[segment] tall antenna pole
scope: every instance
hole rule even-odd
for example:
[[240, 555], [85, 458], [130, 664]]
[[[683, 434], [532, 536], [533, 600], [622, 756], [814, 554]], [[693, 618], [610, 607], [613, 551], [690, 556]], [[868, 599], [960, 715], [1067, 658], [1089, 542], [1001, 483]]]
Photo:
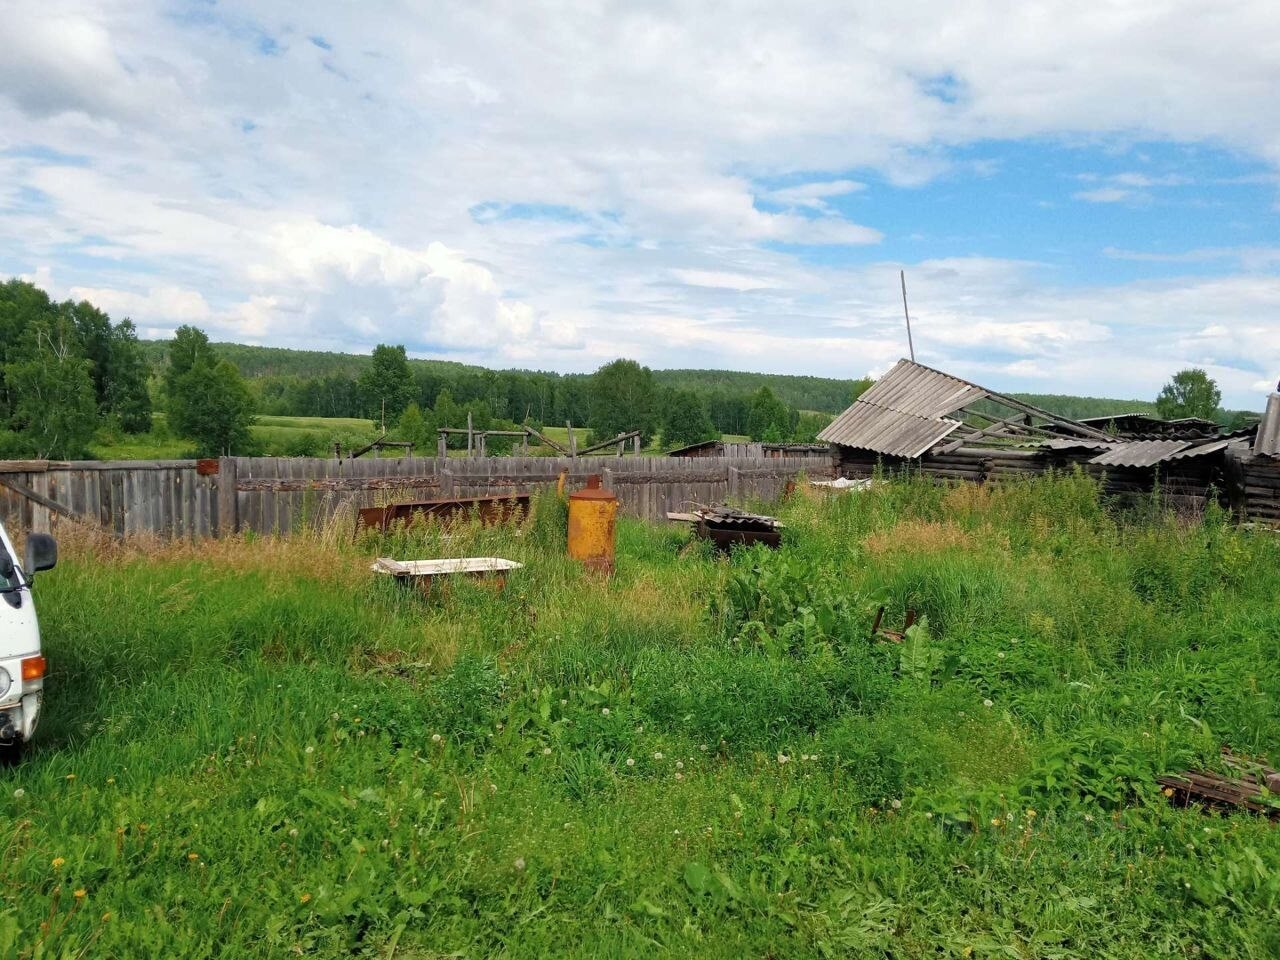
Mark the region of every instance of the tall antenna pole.
[[910, 358], [913, 363], [915, 362], [914, 351], [910, 323], [910, 319], [907, 301], [907, 294], [905, 282], [905, 271], [900, 269], [900, 276], [902, 291], [905, 318], [909, 344]]

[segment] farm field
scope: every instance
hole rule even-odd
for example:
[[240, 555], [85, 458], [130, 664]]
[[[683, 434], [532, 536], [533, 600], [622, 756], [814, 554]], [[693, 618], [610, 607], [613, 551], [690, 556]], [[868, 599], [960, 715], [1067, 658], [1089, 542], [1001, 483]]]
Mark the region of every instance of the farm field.
[[[199, 544], [111, 543], [62, 527], [63, 560], [35, 586], [51, 669], [38, 741], [20, 766], [0, 771], [0, 957], [762, 957], [1265, 958], [1280, 955], [1280, 833], [1262, 818], [1173, 808], [1153, 780], [1159, 774], [1215, 764], [1221, 744], [1250, 755], [1280, 752], [1280, 537], [1233, 528], [1220, 513], [1193, 524], [1148, 508], [1119, 514], [1102, 504], [1093, 481], [1072, 475], [979, 488], [896, 481], [862, 494], [801, 495], [776, 510], [787, 526], [783, 549], [718, 558], [678, 528], [620, 522], [616, 577], [595, 580], [565, 558], [559, 504], [542, 499], [526, 529], [420, 529], [352, 543], [345, 524], [289, 541], [248, 537]], [[424, 597], [368, 572], [372, 557], [503, 556], [525, 563], [502, 591], [465, 581]], [[867, 639], [878, 605], [896, 628], [910, 606], [928, 619], [902, 646]]]

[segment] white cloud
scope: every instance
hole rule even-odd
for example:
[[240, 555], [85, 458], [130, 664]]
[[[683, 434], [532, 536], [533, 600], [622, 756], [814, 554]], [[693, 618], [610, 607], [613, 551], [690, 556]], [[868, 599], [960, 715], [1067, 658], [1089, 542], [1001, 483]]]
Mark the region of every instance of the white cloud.
[[[902, 340], [897, 264], [865, 264], [883, 238], [944, 230], [930, 223], [904, 225], [878, 201], [854, 221], [834, 211], [866, 182], [919, 185], [943, 175], [988, 176], [992, 161], [957, 159], [953, 147], [1018, 139], [1115, 145], [1138, 139], [1219, 146], [1280, 166], [1280, 127], [1257, 120], [1280, 83], [1280, 20], [1267, 0], [1243, 0], [1207, 18], [1193, 0], [1163, 0], [1080, 13], [1068, 0], [891, 6], [818, 0], [779, 12], [744, 0], [721, 5], [436, 3], [430, 13], [395, 3], [373, 15], [352, 4], [238, 0], [180, 11], [156, 0], [24, 0], [0, 10], [7, 45], [0, 59], [0, 263], [81, 290], [159, 331], [195, 319], [221, 334], [277, 343], [363, 349], [383, 339], [458, 358], [583, 369], [627, 351], [658, 365], [760, 366], [783, 371], [858, 374], [893, 361]], [[908, 278], [925, 356], [997, 378], [1035, 378], [1039, 387], [1143, 394], [1188, 356], [1213, 355], [1237, 398], [1280, 367], [1273, 336], [1279, 256], [1263, 243], [1166, 254], [1109, 250], [1114, 260], [1213, 263], [1244, 275], [1079, 288], [1061, 285], [1047, 266], [983, 257], [930, 259], [929, 240], [915, 238]], [[1186, 174], [1135, 162], [1131, 171], [1082, 179], [1078, 200], [1135, 204], [1189, 184]], [[805, 261], [787, 250], [835, 247]]]

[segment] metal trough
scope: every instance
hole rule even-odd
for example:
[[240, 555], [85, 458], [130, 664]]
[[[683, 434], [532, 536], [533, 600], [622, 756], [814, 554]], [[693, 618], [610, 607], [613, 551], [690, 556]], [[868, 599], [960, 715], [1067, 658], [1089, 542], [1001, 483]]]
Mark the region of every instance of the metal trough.
[[436, 499], [389, 504], [384, 507], [372, 507], [359, 510], [358, 526], [385, 532], [398, 522], [408, 524], [418, 518], [436, 517], [445, 523], [474, 516], [485, 526], [509, 522], [520, 522], [528, 513], [531, 498], [528, 494], [500, 495]]

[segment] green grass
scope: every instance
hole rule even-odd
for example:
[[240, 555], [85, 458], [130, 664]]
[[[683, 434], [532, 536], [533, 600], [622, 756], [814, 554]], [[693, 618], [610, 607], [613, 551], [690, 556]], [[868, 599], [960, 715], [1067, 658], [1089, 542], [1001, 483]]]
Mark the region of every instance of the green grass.
[[[1091, 482], [1078, 476], [955, 491], [899, 481], [868, 493], [799, 498], [779, 511], [787, 525], [783, 550], [717, 559], [680, 529], [620, 523], [616, 577], [593, 579], [564, 557], [557, 520], [544, 503], [529, 530], [413, 531], [381, 541], [247, 539], [174, 546], [64, 543], [63, 561], [36, 586], [51, 668], [40, 735], [22, 767], [1, 772], [0, 956], [446, 957], [1273, 957], [1280, 954], [1280, 833], [1253, 815], [1211, 816], [1170, 806], [1152, 780], [1158, 773], [1214, 763], [1220, 743], [1250, 754], [1280, 748], [1280, 538], [1232, 529], [1216, 514], [1202, 524], [1104, 509]], [[376, 556], [504, 555], [526, 563], [501, 592], [463, 581], [425, 596], [372, 576], [367, 561]], [[868, 641], [872, 612], [883, 603], [894, 626], [911, 606], [929, 619], [903, 646]]]

